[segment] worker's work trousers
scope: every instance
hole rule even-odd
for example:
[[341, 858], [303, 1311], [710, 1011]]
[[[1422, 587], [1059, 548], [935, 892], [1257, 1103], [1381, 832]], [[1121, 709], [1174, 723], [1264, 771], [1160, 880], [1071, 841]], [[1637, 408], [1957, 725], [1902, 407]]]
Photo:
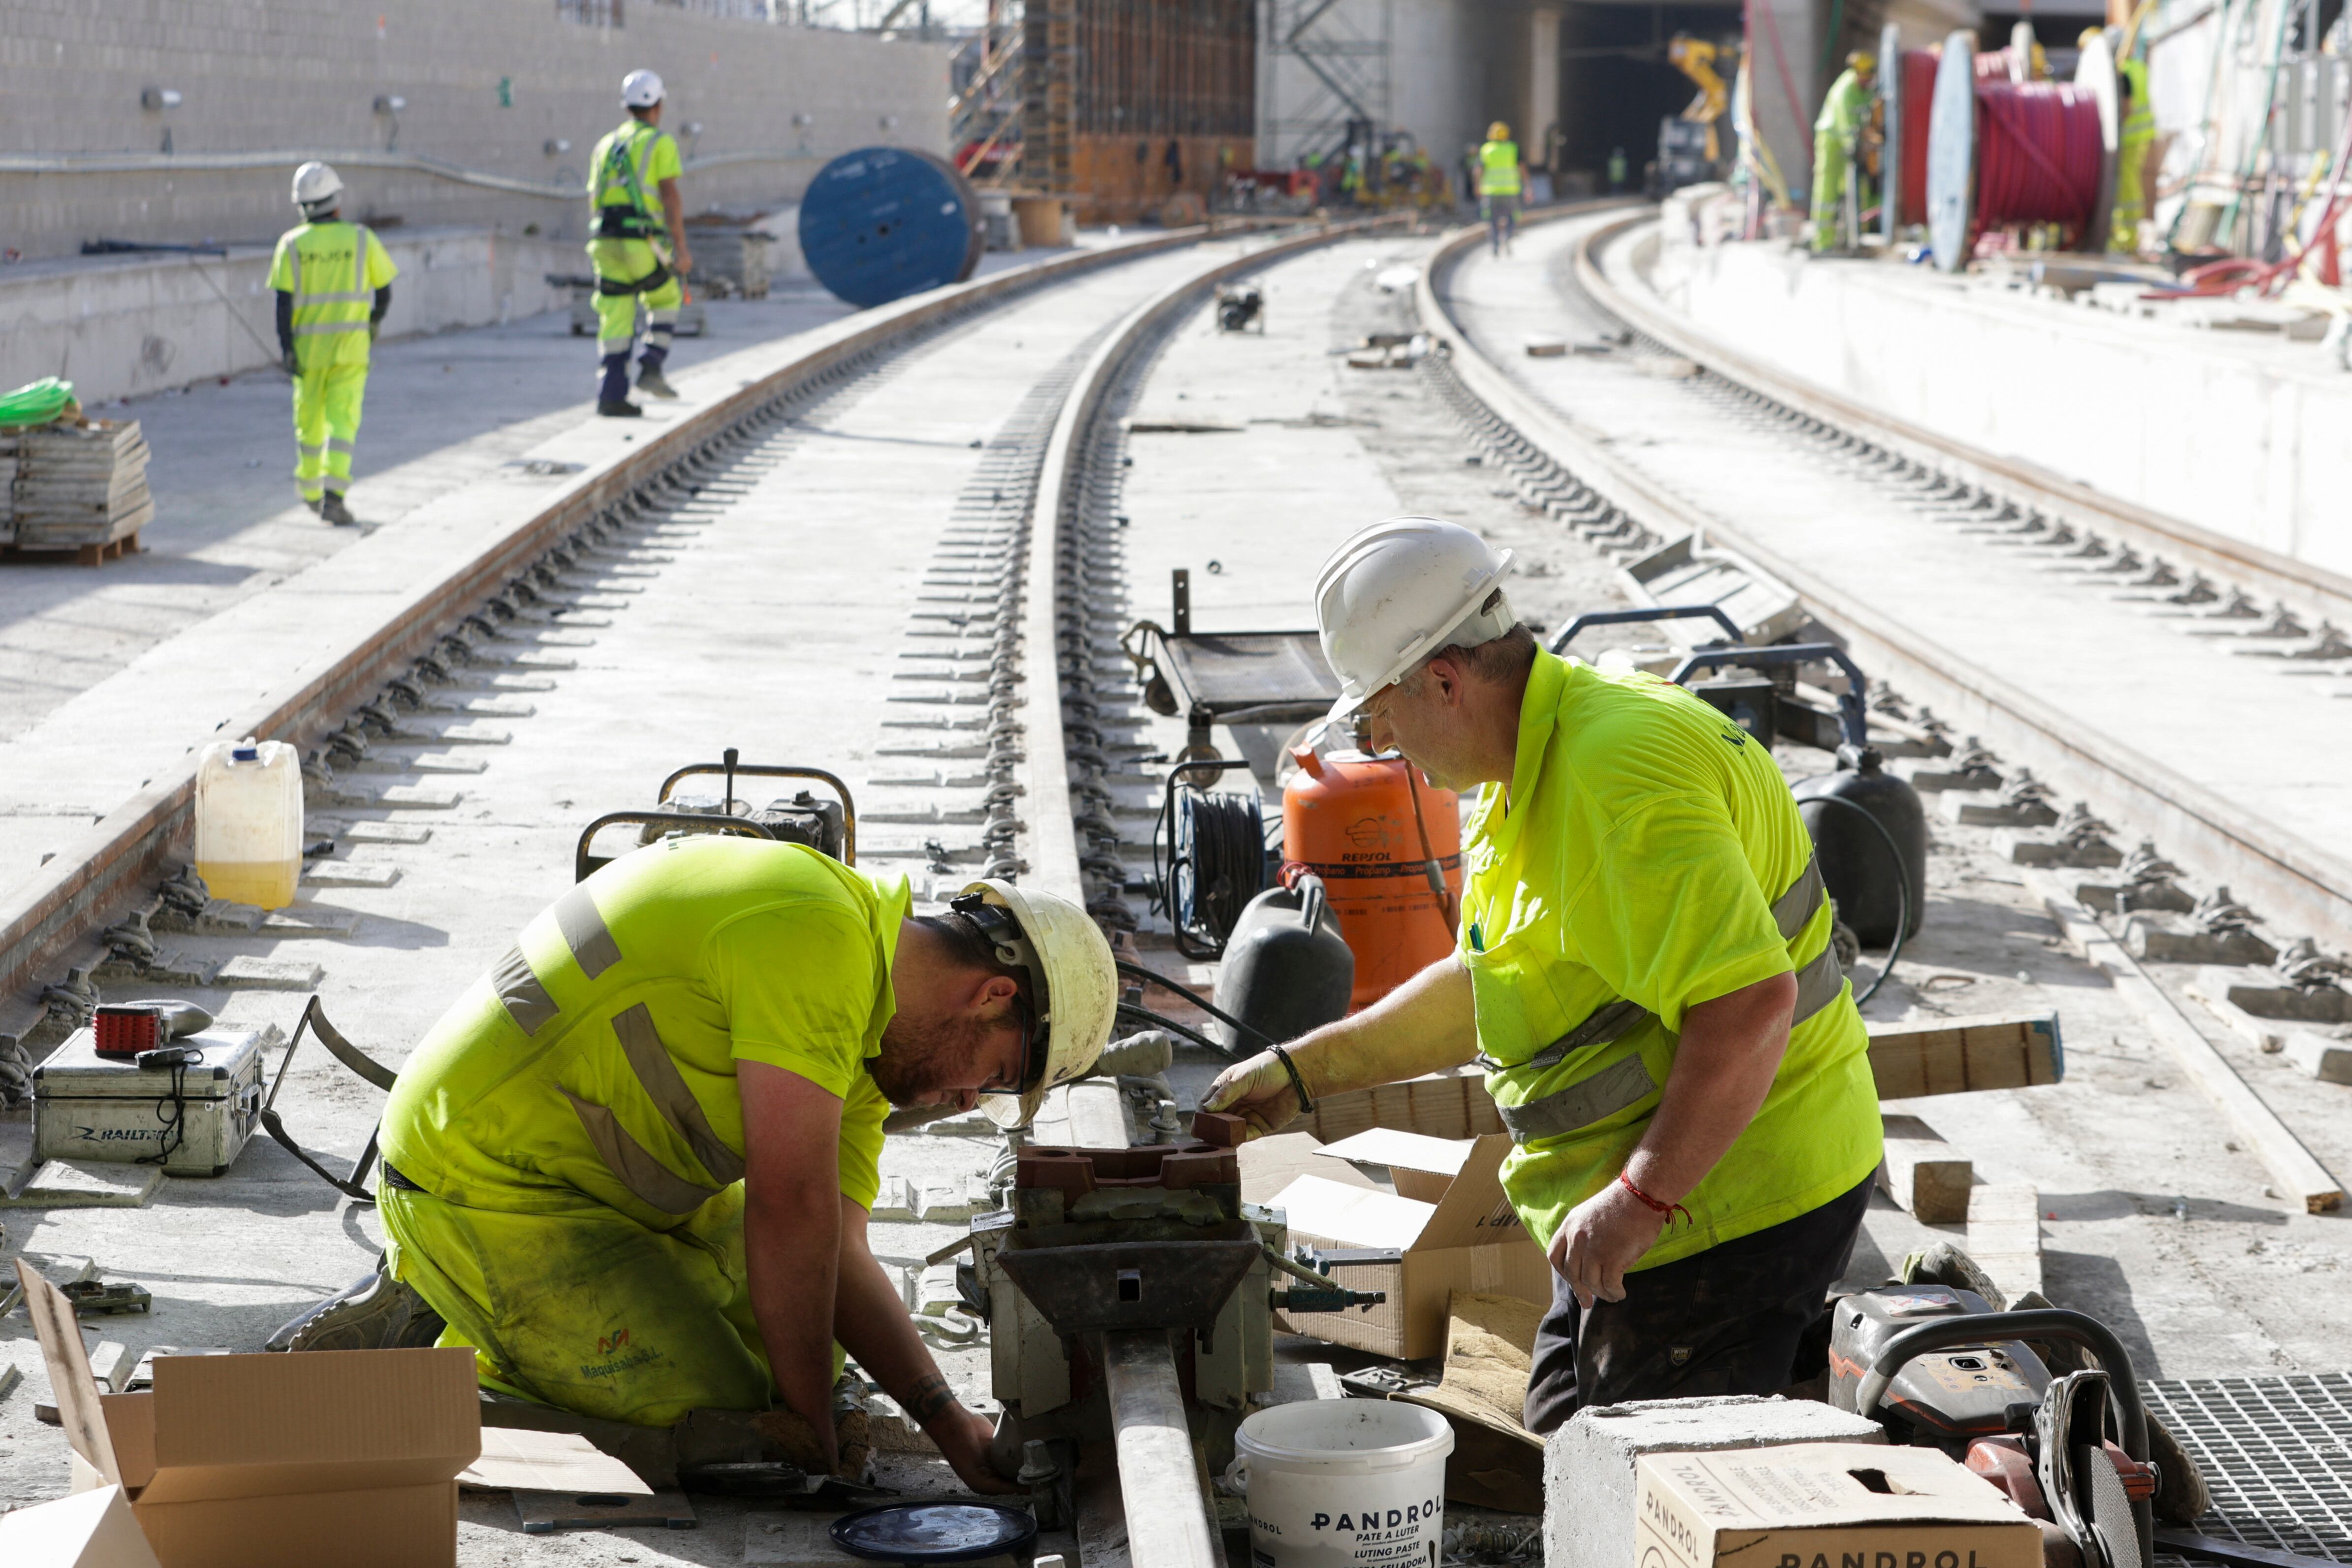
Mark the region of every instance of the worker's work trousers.
[[304, 370], [292, 381], [292, 414], [299, 454], [294, 476], [303, 502], [316, 508], [325, 494], [341, 495], [350, 489], [355, 437], [361, 420], [368, 363], [362, 360]]
[[774, 1384], [750, 1303], [745, 1260], [742, 1185], [738, 1182], [672, 1230], [659, 1233], [583, 1197], [580, 1207], [553, 1213], [507, 1212], [464, 1206], [385, 1183], [379, 1194], [392, 1270], [447, 1321], [439, 1345], [474, 1348], [482, 1386], [595, 1417], [646, 1426], [670, 1426], [696, 1408], [764, 1410], [772, 1406]]
[[1521, 203], [1521, 194], [1514, 192], [1481, 195], [1481, 212], [1487, 226], [1491, 254], [1499, 255], [1516, 236], [1517, 219]]
[[[599, 325], [598, 352], [602, 375], [599, 395], [601, 401], [625, 401], [628, 391], [627, 361], [635, 335], [638, 306], [641, 300], [647, 314], [646, 342], [640, 362], [643, 369], [658, 372], [669, 353], [684, 291], [680, 280], [674, 273], [656, 288], [629, 292], [605, 292], [601, 287], [595, 298]], [[630, 284], [654, 275], [663, 262], [646, 240], [599, 239], [589, 247], [599, 282]]]
[[1811, 248], [1817, 252], [1828, 251], [1839, 246], [1845, 184], [1850, 173], [1852, 160], [1848, 150], [1835, 134], [1815, 131], [1815, 154], [1811, 199]]
[[2146, 216], [2145, 197], [2138, 171], [2147, 155], [2147, 144], [2125, 142], [2119, 161], [2126, 171], [2118, 174], [2111, 216], [2107, 248], [2110, 253], [2137, 254], [2139, 226]]
[[1553, 1274], [1554, 1300], [1537, 1331], [1524, 1414], [1526, 1426], [1538, 1435], [1549, 1434], [1580, 1408], [1633, 1401], [1775, 1393], [1790, 1384], [1801, 1341], [1822, 1319], [1827, 1294], [1846, 1271], [1874, 1182], [1866, 1179], [1848, 1193], [1796, 1218], [1675, 1261], [1624, 1276], [1625, 1300], [1581, 1309], [1562, 1276]]

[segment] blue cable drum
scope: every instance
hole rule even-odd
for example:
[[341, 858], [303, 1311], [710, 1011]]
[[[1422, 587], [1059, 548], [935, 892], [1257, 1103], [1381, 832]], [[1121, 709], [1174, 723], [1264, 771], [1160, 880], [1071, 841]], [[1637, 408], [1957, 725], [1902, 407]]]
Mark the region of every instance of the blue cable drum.
[[883, 304], [919, 291], [963, 280], [972, 274], [984, 247], [984, 222], [975, 190], [947, 160], [905, 148], [868, 147], [839, 155], [819, 171], [802, 198], [798, 228], [803, 257], [816, 279], [844, 301], [861, 308]]

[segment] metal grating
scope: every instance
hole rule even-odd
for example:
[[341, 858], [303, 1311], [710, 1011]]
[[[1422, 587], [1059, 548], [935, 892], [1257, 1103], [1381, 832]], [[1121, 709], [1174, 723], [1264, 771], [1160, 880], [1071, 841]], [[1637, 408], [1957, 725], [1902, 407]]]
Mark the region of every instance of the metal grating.
[[2197, 1460], [2213, 1497], [2214, 1508], [2197, 1525], [2208, 1536], [2352, 1563], [2352, 1373], [2147, 1381], [2140, 1385], [2147, 1405]]

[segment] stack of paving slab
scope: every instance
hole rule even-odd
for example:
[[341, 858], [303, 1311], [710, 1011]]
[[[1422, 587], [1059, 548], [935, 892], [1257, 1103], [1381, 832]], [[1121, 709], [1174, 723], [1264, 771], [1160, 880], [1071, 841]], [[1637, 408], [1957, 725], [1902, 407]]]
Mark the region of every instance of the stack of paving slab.
[[138, 421], [113, 422], [68, 417], [53, 423], [0, 432], [0, 475], [8, 480], [9, 509], [0, 541], [24, 551], [77, 551], [87, 560], [103, 559], [110, 547], [134, 537], [154, 516], [146, 472], [150, 452]]

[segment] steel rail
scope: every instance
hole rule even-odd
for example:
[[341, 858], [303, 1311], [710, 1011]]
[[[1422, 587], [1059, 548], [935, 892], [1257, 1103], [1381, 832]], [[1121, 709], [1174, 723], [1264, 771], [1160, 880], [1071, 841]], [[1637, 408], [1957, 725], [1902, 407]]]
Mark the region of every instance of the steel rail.
[[[1087, 360], [1056, 418], [1039, 478], [1036, 505], [1025, 556], [1022, 660], [1027, 693], [1023, 742], [1025, 832], [1020, 840], [1030, 866], [1022, 880], [1086, 903], [1059, 696], [1058, 570], [1065, 536], [1075, 528], [1096, 421], [1133, 356], [1219, 283], [1309, 249], [1407, 220], [1401, 215], [1326, 226], [1311, 234], [1281, 239], [1195, 273], [1135, 308]], [[1056, 684], [1055, 700], [1041, 700], [1047, 671]]]
[[[507, 582], [595, 516], [632, 500], [779, 399], [859, 358], [971, 309], [993, 306], [1105, 267], [1195, 244], [1218, 231], [1200, 226], [1108, 250], [1080, 252], [933, 290], [816, 330], [794, 359], [659, 431], [649, 430], [631, 451], [567, 479], [462, 563], [418, 589], [377, 626], [357, 628], [219, 730], [312, 745], [392, 677], [499, 592]], [[43, 991], [75, 964], [100, 958], [94, 934], [131, 912], [184, 857], [192, 824], [196, 755], [193, 751], [70, 840], [29, 879], [0, 892], [0, 1032], [18, 1032], [44, 1011]]]
[[2231, 582], [2318, 617], [2340, 620], [2352, 614], [2352, 578], [2093, 489], [2029, 460], [1991, 453], [1842, 395], [1712, 341], [1664, 310], [1622, 289], [1608, 278], [1599, 259], [1601, 251], [1649, 218], [1637, 216], [1596, 231], [1577, 246], [1573, 265], [1578, 283], [1603, 310], [1683, 357], [1801, 413], [2033, 510], [2063, 518], [2223, 582]]
[[[1621, 458], [1569, 417], [1543, 403], [1484, 354], [1446, 311], [1437, 291], [1444, 273], [1483, 237], [1474, 229], [1444, 242], [1426, 262], [1415, 291], [1423, 328], [1447, 353], [1450, 374], [1496, 418], [1651, 531], [1669, 538], [1695, 531], [1744, 556], [1795, 591], [1815, 615], [1839, 630], [1863, 663], [2063, 790], [2083, 796], [2160, 841], [2170, 858], [2195, 867], [2263, 910], [2269, 920], [2339, 948], [2352, 947], [2352, 863], [2341, 854], [2282, 828], [2139, 751], [2090, 731], [2058, 706], [1981, 669], [1904, 623], [1898, 612], [1866, 603], [1748, 535], [1734, 523], [1701, 511]], [[2006, 461], [1937, 439], [1919, 459], [1946, 469], [1972, 465], [1996, 492], [2008, 489]], [[1713, 350], [1697, 360], [1727, 380], [1747, 385], [1745, 363]], [[1681, 352], [1678, 342], [1652, 331], [1649, 312], [1628, 308], [1621, 319]], [[1592, 298], [1613, 314], [1623, 296], [1611, 289]], [[1826, 404], [1814, 403], [1812, 418], [1845, 427]], [[1866, 437], [1893, 447], [1877, 416]], [[1587, 243], [1624, 232], [1627, 224], [1600, 228]], [[1579, 280], [1591, 269], [1580, 256]]]

